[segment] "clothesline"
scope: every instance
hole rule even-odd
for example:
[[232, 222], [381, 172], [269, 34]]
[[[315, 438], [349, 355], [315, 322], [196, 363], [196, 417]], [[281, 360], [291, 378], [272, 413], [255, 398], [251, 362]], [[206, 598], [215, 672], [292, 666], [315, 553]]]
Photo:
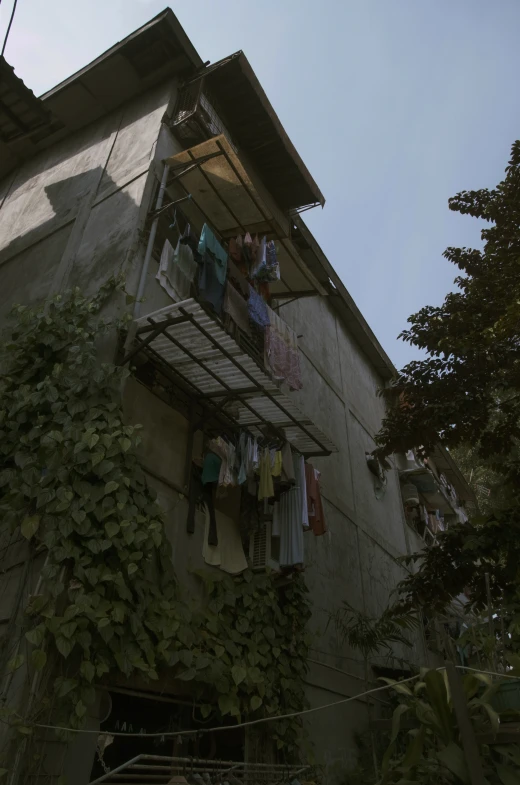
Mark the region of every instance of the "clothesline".
[[189, 297], [195, 286], [199, 300], [221, 317], [228, 330], [237, 328], [250, 339], [259, 339], [258, 351], [263, 355], [263, 364], [275, 382], [286, 382], [291, 390], [301, 390], [302, 383], [299, 348], [296, 334], [268, 305], [270, 298], [269, 283], [279, 280], [280, 274], [275, 243], [246, 234], [244, 238], [240, 236], [229, 241], [229, 249], [224, 248], [206, 223], [198, 240], [187, 223], [174, 248], [167, 238], [163, 246], [156, 278], [174, 301], [178, 302]]
[[[115, 737], [143, 737], [147, 738], [196, 736], [206, 733], [234, 730], [241, 728], [303, 716], [352, 702], [387, 689], [392, 689], [393, 685], [386, 684], [379, 687], [371, 689], [350, 697], [312, 708], [277, 716], [260, 718], [256, 720], [251, 720], [232, 725], [217, 726], [212, 728], [148, 733], [134, 733], [103, 731], [92, 729], [84, 729], [70, 728], [48, 724], [33, 723], [31, 727], [54, 730], [65, 732], [80, 733], [100, 735], [104, 732]], [[472, 671], [501, 678], [518, 679], [518, 677], [505, 674], [501, 674], [491, 671], [486, 671], [455, 665], [456, 670]], [[421, 674], [416, 674], [395, 683], [401, 685], [406, 684], [421, 678]], [[434, 669], [439, 672], [446, 670], [446, 665]]]
[[[238, 574], [248, 567], [242, 543], [256, 536], [266, 529], [268, 519], [272, 521], [272, 528], [264, 535], [279, 539], [279, 554], [276, 560], [283, 569], [292, 568], [301, 569], [304, 563], [304, 532], [311, 529], [316, 536], [327, 532], [320, 490], [319, 471], [305, 461], [302, 455], [292, 449], [288, 442], [266, 441], [269, 446], [259, 447], [259, 441], [244, 431], [235, 442], [220, 436], [209, 441], [202, 465], [200, 478], [206, 516], [202, 556], [207, 563], [231, 574]], [[219, 509], [218, 500], [223, 498], [222, 493], [232, 495], [235, 489], [240, 495], [240, 507], [239, 522], [230, 513]], [[194, 530], [190, 520], [190, 534]]]

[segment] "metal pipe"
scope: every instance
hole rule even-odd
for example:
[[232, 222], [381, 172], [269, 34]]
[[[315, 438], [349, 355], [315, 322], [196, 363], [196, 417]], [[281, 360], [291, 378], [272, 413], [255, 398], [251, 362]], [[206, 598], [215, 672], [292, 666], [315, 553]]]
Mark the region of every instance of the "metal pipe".
[[[156, 216], [153, 221], [151, 227], [142, 268], [140, 279], [138, 287], [134, 309], [133, 318], [137, 319], [140, 313], [140, 304], [145, 288], [147, 274], [157, 230], [159, 218]], [[155, 206], [155, 211], [159, 210], [162, 205], [164, 197], [169, 170], [169, 166], [165, 165]]]
[[112, 777], [119, 772], [123, 771], [131, 764], [139, 762], [142, 759], [143, 755], [138, 755], [107, 773], [98, 778], [90, 783], [89, 785], [96, 785], [103, 782]]

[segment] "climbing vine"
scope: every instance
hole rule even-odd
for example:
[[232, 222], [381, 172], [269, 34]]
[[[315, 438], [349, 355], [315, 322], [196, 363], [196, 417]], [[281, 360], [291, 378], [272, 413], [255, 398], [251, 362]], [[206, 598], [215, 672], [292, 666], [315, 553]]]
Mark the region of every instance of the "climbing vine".
[[[178, 679], [191, 683], [195, 697], [205, 700], [201, 710], [203, 718], [214, 712], [217, 724], [227, 715], [238, 720], [297, 711], [304, 707], [303, 678], [308, 644], [305, 627], [309, 612], [303, 579], [298, 576], [280, 593], [269, 576], [247, 572], [241, 577], [205, 578], [207, 601], [195, 609], [183, 600], [181, 587], [177, 586], [161, 511], [142, 471], [136, 452], [139, 441], [139, 426], [125, 423], [120, 396], [130, 370], [99, 361], [100, 340], [114, 336], [119, 323], [102, 319], [102, 307], [114, 288], [112, 282], [90, 301], [77, 289], [36, 308], [16, 306], [12, 314], [14, 322], [0, 349], [0, 525], [26, 539], [31, 556], [40, 567], [38, 588], [26, 605], [24, 635], [31, 646], [28, 664], [20, 652], [10, 662], [11, 669], [27, 666], [36, 673], [52, 671], [51, 690], [56, 702], [52, 720], [71, 728], [80, 728], [95, 694], [93, 684], [116, 672], [128, 677], [137, 674], [156, 681], [162, 668], [173, 667]], [[273, 725], [278, 747], [290, 754], [297, 742], [299, 722], [281, 720]], [[6, 708], [3, 715], [24, 734], [32, 733], [31, 719]]]

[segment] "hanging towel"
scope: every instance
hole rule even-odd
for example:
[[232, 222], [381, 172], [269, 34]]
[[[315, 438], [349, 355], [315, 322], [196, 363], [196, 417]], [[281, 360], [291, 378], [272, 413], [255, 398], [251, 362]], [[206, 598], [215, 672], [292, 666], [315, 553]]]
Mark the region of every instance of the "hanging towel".
[[280, 565], [285, 566], [292, 566], [304, 563], [304, 548], [303, 535], [304, 529], [308, 527], [305, 475], [303, 464], [303, 457], [295, 453], [293, 457], [293, 472], [296, 477], [297, 485], [280, 496], [280, 500], [274, 504], [272, 535], [280, 537]]
[[251, 331], [249, 321], [249, 317], [248, 304], [240, 292], [228, 281], [226, 287], [223, 308], [237, 326], [246, 334], [251, 336]]
[[310, 527], [316, 536], [325, 534], [327, 530], [324, 514], [319, 482], [320, 472], [314, 468], [311, 464], [305, 464], [305, 477], [307, 488], [308, 518]]
[[175, 249], [168, 240], [165, 241], [161, 255], [158, 272], [156, 278], [172, 299], [177, 302], [189, 298], [191, 293], [191, 286], [197, 271], [197, 264], [194, 259], [192, 250], [188, 245], [181, 243], [180, 238]]
[[263, 329], [269, 325], [268, 307], [260, 295], [250, 286], [249, 292], [248, 307], [249, 317], [259, 328]]
[[262, 453], [260, 460], [260, 464], [259, 468], [260, 472], [258, 500], [267, 499], [274, 497], [274, 489], [271, 470], [271, 458], [269, 449], [265, 448]]
[[218, 280], [223, 286], [227, 276], [227, 265], [228, 253], [221, 245], [208, 225], [204, 224], [201, 235], [198, 248], [199, 253], [203, 258], [208, 258], [213, 262]]
[[300, 356], [296, 333], [272, 310], [265, 305], [269, 322], [265, 335], [265, 364], [271, 371], [274, 380], [281, 381], [286, 381], [291, 390], [299, 390], [303, 387], [301, 375]]

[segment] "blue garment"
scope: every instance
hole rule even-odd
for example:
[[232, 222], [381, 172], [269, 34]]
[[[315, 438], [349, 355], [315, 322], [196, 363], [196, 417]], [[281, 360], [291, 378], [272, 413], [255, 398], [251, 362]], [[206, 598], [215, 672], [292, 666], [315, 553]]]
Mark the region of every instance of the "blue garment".
[[204, 224], [198, 246], [198, 251], [204, 260], [211, 260], [215, 268], [215, 273], [217, 278], [222, 285], [226, 283], [228, 252], [222, 247], [212, 231], [207, 224]]
[[248, 302], [248, 308], [250, 319], [258, 326], [263, 329], [268, 326], [270, 323], [266, 304], [262, 297], [250, 286], [250, 290]]

